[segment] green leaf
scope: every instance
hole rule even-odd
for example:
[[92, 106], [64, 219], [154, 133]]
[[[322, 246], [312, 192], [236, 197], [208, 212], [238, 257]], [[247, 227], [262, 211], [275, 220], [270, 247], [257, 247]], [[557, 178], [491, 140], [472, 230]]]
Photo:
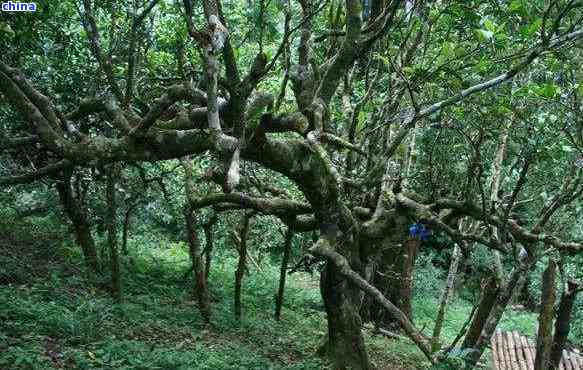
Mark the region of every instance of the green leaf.
[[567, 145], [562, 145], [561, 148], [564, 152], [573, 152], [574, 150], [571, 146]]
[[0, 33], [6, 33], [11, 36], [14, 36], [15, 34], [10, 25], [4, 22], [1, 22], [0, 25]]
[[552, 83], [548, 83], [541, 86], [539, 86], [536, 90], [537, 94], [544, 97], [549, 98], [555, 97], [558, 93], [559, 91], [559, 87]]
[[521, 12], [523, 9], [523, 5], [522, 0], [515, 0], [511, 1], [508, 7], [511, 12]]
[[475, 30], [476, 35], [480, 41], [486, 42], [487, 41], [491, 40], [494, 34], [493, 32], [485, 29], [479, 29]]

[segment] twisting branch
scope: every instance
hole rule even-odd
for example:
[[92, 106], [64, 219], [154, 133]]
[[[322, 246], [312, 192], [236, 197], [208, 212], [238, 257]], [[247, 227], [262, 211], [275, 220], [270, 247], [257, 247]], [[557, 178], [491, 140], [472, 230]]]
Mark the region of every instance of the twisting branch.
[[205, 103], [207, 99], [204, 93], [188, 84], [177, 84], [169, 87], [166, 91], [160, 98], [156, 100], [147, 114], [143, 118], [137, 127], [132, 131], [135, 133], [146, 133], [166, 111], [176, 102], [182, 100], [186, 100], [190, 102], [201, 104], [201, 105]]
[[4, 94], [5, 98], [33, 125], [39, 137], [47, 147], [56, 152], [61, 153], [67, 142], [60, 134], [60, 125], [52, 124], [50, 122], [56, 122], [57, 118], [49, 103], [47, 98], [34, 89], [19, 71], [6, 65], [0, 61], [0, 89]]
[[0, 177], [0, 186], [4, 186], [20, 184], [26, 184], [34, 182], [42, 178], [59, 172], [67, 168], [72, 167], [72, 163], [66, 160], [63, 160], [56, 163], [51, 164], [36, 171], [32, 173], [25, 174], [16, 176], [4, 177]]
[[238, 205], [244, 208], [249, 208], [267, 214], [286, 216], [290, 217], [309, 214], [313, 213], [313, 210], [309, 204], [280, 198], [260, 198], [254, 197], [241, 193], [234, 192], [224, 194], [220, 193], [216, 194], [211, 194], [201, 198], [190, 198], [192, 208], [194, 209], [226, 203]]
[[12, 138], [4, 138], [0, 137], [0, 151], [8, 149], [12, 149], [34, 144], [38, 143], [39, 139], [38, 137], [33, 135], [34, 136], [28, 136]]

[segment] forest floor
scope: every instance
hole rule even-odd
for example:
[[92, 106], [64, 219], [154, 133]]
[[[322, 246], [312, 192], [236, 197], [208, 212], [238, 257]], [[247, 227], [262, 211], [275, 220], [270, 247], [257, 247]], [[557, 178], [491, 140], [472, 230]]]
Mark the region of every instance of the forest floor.
[[[251, 264], [244, 281], [243, 318], [239, 323], [232, 313], [233, 280], [235, 259], [227, 255], [215, 259], [210, 278], [213, 307], [212, 325], [205, 325], [191, 297], [191, 277], [183, 279], [190, 263], [183, 243], [161, 243], [142, 248], [132, 244], [132, 257], [124, 259], [124, 304], [114, 304], [105, 288], [108, 278], [86, 277], [77, 249], [69, 243], [22, 242], [0, 234], [0, 369], [49, 369], [54, 368], [103, 369], [323, 369], [328, 365], [315, 354], [326, 335], [326, 322], [317, 282], [317, 274], [298, 273], [290, 275], [281, 322], [273, 319], [273, 308], [279, 267], [264, 260], [259, 269]], [[371, 333], [369, 329], [365, 329], [367, 346], [377, 369], [423, 369], [429, 366], [420, 351], [405, 338], [391, 339]], [[468, 302], [458, 299], [452, 304], [442, 333], [448, 341], [454, 338], [472, 308]], [[416, 321], [429, 335], [436, 309], [436, 300], [417, 297], [414, 304]], [[506, 316], [502, 324], [503, 329], [517, 329], [532, 336], [536, 319], [529, 313], [516, 313]]]

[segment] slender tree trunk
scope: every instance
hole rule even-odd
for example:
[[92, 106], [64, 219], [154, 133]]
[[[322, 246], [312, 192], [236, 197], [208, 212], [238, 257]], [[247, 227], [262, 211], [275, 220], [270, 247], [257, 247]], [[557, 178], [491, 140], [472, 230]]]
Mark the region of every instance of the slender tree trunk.
[[472, 320], [470, 327], [467, 332], [463, 341], [462, 348], [470, 348], [474, 347], [480, 335], [493, 306], [496, 302], [496, 298], [499, 292], [498, 278], [490, 277], [482, 284], [482, 293], [477, 310]]
[[210, 322], [211, 315], [209, 295], [205, 270], [203, 263], [199, 237], [196, 228], [196, 216], [190, 205], [190, 199], [194, 196], [195, 190], [193, 179], [192, 166], [188, 159], [182, 158], [181, 163], [185, 173], [184, 178], [185, 196], [188, 204], [184, 208], [184, 213], [186, 230], [189, 249], [195, 280], [193, 291], [193, 298], [197, 300], [198, 306], [203, 318], [206, 322]]
[[476, 366], [491, 338], [503, 314], [515, 291], [519, 290], [524, 282], [525, 275], [532, 266], [533, 260], [514, 268], [498, 294], [494, 305], [481, 331], [480, 335], [468, 357], [466, 365], [466, 369], [472, 369]]
[[557, 317], [555, 323], [555, 330], [550, 358], [551, 364], [553, 369], [559, 369], [560, 361], [562, 357], [562, 352], [567, 341], [570, 330], [571, 319], [573, 308], [577, 293], [581, 288], [576, 282], [568, 282], [566, 288], [562, 294], [557, 313]]
[[119, 169], [118, 165], [112, 165], [108, 171], [107, 184], [107, 200], [108, 206], [107, 227], [108, 235], [107, 239], [109, 250], [109, 254], [111, 274], [111, 287], [112, 295], [116, 302], [120, 303], [122, 299], [121, 273], [117, 240], [117, 214], [116, 193], [115, 186], [116, 180], [119, 174]]
[[412, 299], [413, 273], [417, 251], [420, 244], [420, 239], [410, 239], [405, 244], [405, 254], [403, 255], [404, 265], [404, 269], [402, 277], [403, 281], [400, 293], [400, 308], [411, 321], [413, 320]]
[[214, 246], [214, 240], [213, 233], [212, 229], [215, 221], [211, 221], [203, 226], [203, 230], [205, 235], [205, 243], [206, 241], [205, 250], [205, 277], [208, 283], [212, 260], [212, 254]]
[[536, 357], [534, 366], [534, 370], [548, 370], [550, 363], [550, 354], [552, 343], [552, 332], [555, 297], [556, 299], [555, 288], [556, 264], [552, 259], [549, 259], [548, 265], [543, 274], [543, 279], [541, 300], [540, 311], [538, 320], [539, 324], [536, 351]]
[[407, 146], [407, 150], [406, 155], [404, 162], [403, 179], [403, 187], [406, 188], [409, 182], [409, 178], [415, 166], [415, 154], [416, 140], [417, 130], [418, 124], [416, 123], [412, 131], [411, 137], [409, 142]]
[[246, 268], [247, 250], [247, 240], [250, 218], [249, 214], [244, 214], [242, 218], [238, 234], [237, 248], [239, 256], [237, 268], [235, 275], [234, 309], [234, 313], [237, 319], [241, 320], [241, 302], [242, 282]]
[[454, 248], [445, 287], [441, 297], [437, 315], [433, 332], [431, 345], [433, 353], [440, 348], [440, 337], [448, 302], [453, 292], [454, 283], [457, 275], [459, 263], [462, 255], [460, 247], [456, 244]]
[[284, 296], [287, 271], [290, 255], [293, 237], [294, 234], [292, 230], [288, 228], [285, 237], [284, 247], [282, 260], [281, 265], [279, 286], [278, 293], [276, 297], [275, 314], [276, 321], [280, 319]]
[[82, 199], [75, 195], [71, 186], [71, 173], [65, 175], [64, 179], [56, 185], [60, 200], [65, 212], [73, 226], [76, 242], [81, 249], [87, 266], [92, 272], [99, 272], [100, 268], [95, 243], [91, 231], [91, 227], [87, 215], [87, 209]]
[[[491, 170], [492, 174], [491, 185], [491, 191], [490, 200], [493, 205], [497, 205], [500, 200], [498, 195], [500, 187], [501, 179], [502, 165], [506, 150], [509, 131], [509, 125], [505, 125], [502, 134], [498, 148], [496, 157]], [[499, 251], [494, 251], [494, 265], [497, 278], [502, 282], [504, 278], [504, 270], [501, 255]], [[497, 228], [494, 228], [494, 234], [500, 241]]]
[[134, 210], [137, 205], [138, 204], [131, 204], [125, 212], [124, 219], [122, 237], [122, 254], [127, 256], [129, 252], [128, 253], [127, 243], [129, 235], [129, 232], [131, 224], [131, 217]]
[[208, 323], [211, 317], [209, 296], [206, 276], [201, 253], [200, 242], [196, 228], [196, 220], [191, 208], [187, 207], [185, 210], [186, 231], [188, 236], [189, 250], [192, 263], [192, 269], [194, 272], [195, 282], [193, 290], [193, 296], [197, 301], [200, 310], [204, 320]]

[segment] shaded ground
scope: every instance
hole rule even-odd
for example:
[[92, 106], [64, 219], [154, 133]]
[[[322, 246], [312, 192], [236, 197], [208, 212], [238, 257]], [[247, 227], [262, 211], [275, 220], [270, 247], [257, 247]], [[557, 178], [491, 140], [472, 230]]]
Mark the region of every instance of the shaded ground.
[[[211, 290], [214, 302], [213, 325], [204, 325], [190, 296], [190, 282], [181, 280], [189, 263], [184, 246], [179, 244], [141, 250], [133, 255], [133, 263], [126, 261], [124, 272], [125, 303], [118, 305], [113, 303], [105, 290], [96, 287], [105, 285], [108, 277], [92, 278], [84, 276], [80, 255], [71, 252], [70, 246], [11, 237], [6, 234], [0, 234], [0, 255], [2, 259], [2, 281], [0, 285], [0, 369], [39, 369], [62, 368], [89, 369], [319, 369], [328, 367], [315, 353], [325, 336], [326, 324], [315, 276], [296, 274], [291, 277], [282, 319], [279, 323], [272, 318], [274, 293], [278, 270], [277, 266], [262, 267], [262, 273], [251, 267], [250, 275], [245, 278], [244, 317], [240, 323], [233, 318], [231, 304], [234, 258], [227, 256], [221, 257], [221, 263], [212, 267]], [[370, 335], [367, 339], [373, 361], [382, 369], [414, 369], [420, 355], [409, 344]], [[403, 351], [412, 352], [412, 357], [404, 355]]]

